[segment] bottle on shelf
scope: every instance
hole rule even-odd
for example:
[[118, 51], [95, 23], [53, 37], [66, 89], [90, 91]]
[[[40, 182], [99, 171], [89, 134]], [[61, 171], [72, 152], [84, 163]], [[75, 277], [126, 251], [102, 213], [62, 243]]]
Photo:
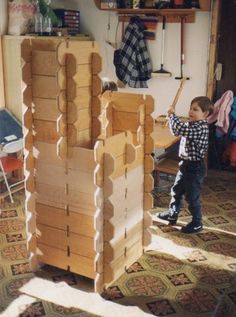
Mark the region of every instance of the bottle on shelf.
[[34, 28], [35, 34], [40, 35], [44, 34], [43, 33], [43, 16], [40, 11], [39, 2], [39, 0], [36, 0], [35, 4], [36, 8], [35, 16], [34, 21]]
[[47, 12], [45, 16], [44, 15], [43, 24], [43, 35], [47, 36], [51, 36], [52, 34], [52, 23], [51, 19], [49, 15], [49, 11], [47, 8]]

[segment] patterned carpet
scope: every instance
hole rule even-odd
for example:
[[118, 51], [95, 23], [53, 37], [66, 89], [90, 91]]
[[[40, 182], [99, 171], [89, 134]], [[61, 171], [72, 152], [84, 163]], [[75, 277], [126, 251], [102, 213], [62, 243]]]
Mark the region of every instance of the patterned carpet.
[[[210, 171], [204, 185], [203, 196], [204, 231], [190, 235], [182, 234], [179, 230], [190, 218], [185, 204], [177, 225], [173, 227], [167, 225], [163, 222], [154, 222], [152, 227], [153, 239], [152, 244], [141, 258], [136, 262], [100, 296], [107, 306], [112, 302], [120, 305], [120, 307], [133, 306], [140, 309], [140, 313], [132, 313], [134, 317], [148, 316], [199, 317], [235, 317], [236, 305], [236, 174], [216, 171]], [[26, 297], [21, 290], [22, 286], [35, 277], [55, 283], [63, 283], [71, 288], [80, 290], [81, 285], [91, 285], [90, 281], [80, 276], [48, 266], [43, 267], [40, 271], [34, 274], [30, 271], [26, 246], [25, 224], [23, 202], [24, 197], [23, 193], [14, 194], [15, 200], [14, 206], [7, 202], [1, 207], [0, 223], [0, 315], [4, 317], [15, 317], [67, 316], [80, 317], [105, 316], [110, 317], [119, 316], [111, 311], [104, 309], [104, 313], [95, 314], [78, 308], [65, 307], [50, 300], [46, 301], [44, 296]], [[168, 182], [164, 190], [160, 191], [155, 200], [156, 210], [163, 210], [168, 206], [169, 200]], [[120, 312], [121, 317], [132, 316]], [[11, 307], [15, 301], [15, 308]]]

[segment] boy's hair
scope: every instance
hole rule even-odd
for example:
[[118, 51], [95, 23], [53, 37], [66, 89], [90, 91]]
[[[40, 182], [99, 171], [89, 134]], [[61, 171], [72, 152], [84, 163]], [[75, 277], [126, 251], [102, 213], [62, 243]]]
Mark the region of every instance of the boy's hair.
[[200, 97], [195, 97], [191, 102], [191, 106], [193, 103], [197, 103], [199, 107], [200, 107], [203, 112], [207, 112], [207, 111], [209, 112], [208, 116], [213, 113], [214, 104], [213, 103], [208, 97], [204, 96], [198, 96]]
[[108, 90], [111, 91], [117, 91], [118, 89], [118, 88], [115, 82], [113, 81], [103, 81], [102, 84], [102, 93], [103, 93]]

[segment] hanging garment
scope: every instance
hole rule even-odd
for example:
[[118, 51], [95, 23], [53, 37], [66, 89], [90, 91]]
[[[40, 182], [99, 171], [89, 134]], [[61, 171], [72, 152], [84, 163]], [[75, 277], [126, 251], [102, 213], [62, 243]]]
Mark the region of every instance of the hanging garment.
[[211, 114], [208, 118], [208, 123], [212, 123], [216, 121], [215, 125], [218, 127], [222, 128], [223, 133], [227, 133], [229, 125], [229, 115], [231, 110], [231, 106], [233, 102], [233, 93], [230, 89], [222, 95], [220, 99], [215, 102], [213, 114]]
[[144, 38], [147, 40], [155, 40], [156, 38], [156, 31], [157, 27], [158, 19], [157, 17], [141, 17], [141, 20], [146, 28], [144, 31]]
[[147, 80], [151, 78], [151, 73], [152, 69], [148, 51], [146, 45], [144, 38], [144, 33], [145, 27], [139, 17], [136, 16], [131, 18], [130, 22], [126, 28], [122, 43], [120, 48], [114, 52], [114, 63], [116, 70], [116, 74], [119, 80], [133, 88], [147, 88]]
[[235, 96], [232, 104], [231, 107], [232, 110], [231, 111], [231, 116], [235, 121], [236, 119], [236, 98]]

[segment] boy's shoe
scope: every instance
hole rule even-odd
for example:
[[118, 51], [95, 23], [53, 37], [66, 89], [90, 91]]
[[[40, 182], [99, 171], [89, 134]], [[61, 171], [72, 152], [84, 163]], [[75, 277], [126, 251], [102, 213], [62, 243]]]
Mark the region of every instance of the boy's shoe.
[[163, 220], [165, 220], [169, 221], [170, 224], [176, 224], [178, 217], [178, 213], [173, 213], [172, 215], [168, 209], [167, 211], [161, 212], [156, 214], [157, 217]]
[[186, 226], [185, 226], [181, 228], [181, 232], [184, 233], [190, 234], [192, 233], [196, 233], [202, 230], [203, 228], [202, 224], [201, 223], [197, 224], [193, 222], [188, 223]]

